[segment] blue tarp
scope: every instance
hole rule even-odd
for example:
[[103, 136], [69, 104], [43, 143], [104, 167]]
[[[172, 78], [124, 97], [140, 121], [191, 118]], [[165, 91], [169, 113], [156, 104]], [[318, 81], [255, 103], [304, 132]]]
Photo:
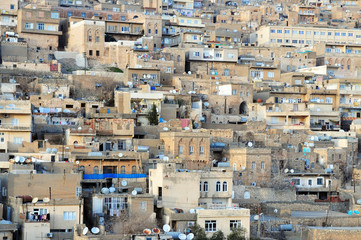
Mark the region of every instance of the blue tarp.
[[114, 178], [146, 178], [146, 174], [84, 174], [83, 177], [83, 179], [97, 179]]

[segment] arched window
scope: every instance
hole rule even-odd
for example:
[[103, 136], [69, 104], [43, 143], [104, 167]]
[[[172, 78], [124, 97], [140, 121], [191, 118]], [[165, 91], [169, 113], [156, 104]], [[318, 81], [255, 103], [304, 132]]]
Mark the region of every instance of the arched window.
[[200, 182], [200, 192], [202, 192], [202, 182]]
[[126, 172], [126, 168], [123, 164], [123, 166], [121, 166], [121, 174], [125, 174]]
[[224, 181], [223, 184], [223, 192], [227, 192], [228, 190], [228, 186], [226, 181]]
[[81, 165], [79, 168], [79, 171], [83, 171], [84, 173], [85, 169], [85, 166]]
[[208, 181], [204, 182], [203, 189], [204, 192], [208, 192], [208, 182], [206, 182]]
[[93, 173], [95, 174], [99, 174], [99, 167], [98, 166], [94, 166]]
[[216, 191], [219, 192], [221, 191], [221, 185], [220, 181], [217, 181], [216, 186]]
[[88, 32], [88, 42], [92, 42], [92, 32], [90, 29]]
[[136, 174], [137, 173], [136, 168], [136, 166], [132, 166], [132, 174]]

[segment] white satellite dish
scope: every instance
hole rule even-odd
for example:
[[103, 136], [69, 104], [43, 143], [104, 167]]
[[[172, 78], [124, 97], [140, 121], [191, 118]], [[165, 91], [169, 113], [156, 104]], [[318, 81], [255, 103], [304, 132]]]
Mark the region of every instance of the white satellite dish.
[[190, 130], [190, 128], [189, 127], [185, 127], [184, 130]]
[[291, 169], [290, 172], [293, 173], [294, 173], [294, 169]]
[[166, 223], [163, 227], [163, 231], [165, 232], [169, 232], [170, 230], [170, 226], [167, 224]]
[[166, 127], [163, 128], [164, 131], [168, 131], [169, 129]]
[[103, 194], [109, 194], [109, 192], [110, 192], [108, 188], [102, 188], [101, 191]]
[[259, 219], [259, 215], [255, 215], [254, 218], [254, 220], [258, 220]]
[[311, 138], [312, 142], [314, 140], [314, 136], [311, 136], [310, 140]]
[[118, 157], [123, 157], [123, 155], [124, 154], [120, 153], [119, 152]]
[[253, 143], [251, 142], [249, 142], [247, 143], [248, 147], [252, 147], [253, 145]]
[[178, 237], [180, 240], [184, 240], [188, 237], [184, 234], [179, 234]]
[[283, 172], [288, 173], [289, 169], [287, 168], [283, 170], [285, 171]]
[[112, 193], [114, 193], [116, 190], [113, 186], [109, 188], [109, 192]]
[[125, 187], [126, 185], [127, 187], [127, 181], [125, 180], [124, 179], [121, 183], [121, 185]]
[[51, 153], [57, 153], [58, 151], [58, 149], [56, 148], [52, 148]]
[[79, 165], [81, 163], [78, 161], [76, 161], [76, 164]]
[[44, 199], [43, 197], [43, 202], [46, 203], [50, 202], [50, 199], [46, 197]]
[[34, 199], [33, 197], [32, 203], [34, 204], [38, 202], [38, 198], [36, 196]]
[[26, 157], [20, 157], [20, 158], [19, 162], [22, 163], [24, 163], [26, 159], [24, 158]]
[[278, 209], [274, 209], [274, 213], [278, 213]]
[[91, 230], [92, 233], [94, 234], [98, 234], [100, 231], [101, 230], [97, 227], [93, 227]]
[[15, 156], [15, 159], [14, 159], [16, 163], [20, 162], [20, 157], [19, 156]]
[[245, 167], [243, 165], [242, 170], [245, 170], [247, 168]]
[[133, 190], [132, 193], [133, 196], [136, 196], [137, 195], [137, 191], [135, 190]]
[[52, 149], [51, 148], [47, 148], [46, 151], [46, 153], [51, 153]]
[[192, 214], [196, 213], [195, 209], [190, 209], [190, 213]]
[[187, 240], [192, 240], [194, 237], [194, 235], [195, 234], [191, 233], [186, 236]]
[[85, 227], [82, 232], [83, 235], [86, 235], [87, 234], [89, 230], [88, 227]]

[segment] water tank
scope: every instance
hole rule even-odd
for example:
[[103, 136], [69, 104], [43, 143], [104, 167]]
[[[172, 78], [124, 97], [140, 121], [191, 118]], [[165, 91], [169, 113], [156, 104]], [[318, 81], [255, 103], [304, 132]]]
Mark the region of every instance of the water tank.
[[278, 231], [292, 231], [293, 229], [292, 224], [281, 224], [283, 225], [279, 225], [278, 229], [280, 230]]

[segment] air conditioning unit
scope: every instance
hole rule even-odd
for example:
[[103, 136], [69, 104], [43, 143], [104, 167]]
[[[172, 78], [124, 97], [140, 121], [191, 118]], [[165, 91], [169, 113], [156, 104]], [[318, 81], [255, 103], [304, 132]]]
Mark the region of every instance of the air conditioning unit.
[[53, 237], [53, 233], [47, 233], [46, 236], [48, 238], [52, 238]]

